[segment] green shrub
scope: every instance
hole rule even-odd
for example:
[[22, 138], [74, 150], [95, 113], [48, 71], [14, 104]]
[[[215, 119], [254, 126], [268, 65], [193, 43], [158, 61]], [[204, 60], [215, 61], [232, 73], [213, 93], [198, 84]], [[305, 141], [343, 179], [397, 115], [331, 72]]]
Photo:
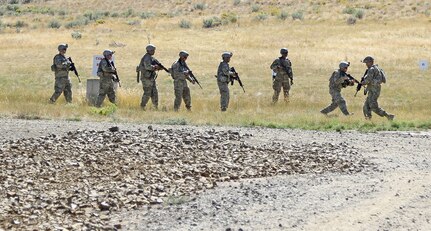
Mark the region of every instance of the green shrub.
[[129, 9], [121, 14], [123, 15], [121, 16], [126, 17], [130, 17], [134, 15], [134, 13], [133, 9]]
[[365, 12], [364, 14], [364, 10], [360, 9], [358, 9], [354, 14], [355, 17], [359, 19], [363, 19]]
[[289, 14], [285, 11], [281, 11], [279, 15], [278, 14], [278, 18], [282, 20], [286, 20], [289, 16]]
[[81, 19], [79, 19], [69, 22], [66, 24], [65, 23], [65, 28], [68, 29], [84, 25], [87, 25], [89, 22], [89, 20], [85, 18]]
[[258, 21], [263, 21], [267, 19], [268, 17], [268, 15], [266, 13], [262, 12], [260, 13], [257, 15], [256, 15], [255, 19], [260, 20]]
[[119, 17], [119, 13], [115, 12], [110, 15], [110, 16], [114, 18], [115, 18]]
[[303, 20], [303, 12], [299, 11], [292, 13], [292, 19], [294, 20], [298, 19], [299, 20]]
[[202, 3], [196, 3], [198, 4], [194, 4], [194, 9], [197, 10], [204, 10], [206, 8], [206, 4]]
[[75, 31], [71, 33], [72, 38], [77, 40], [82, 38], [82, 35], [79, 31]]
[[151, 12], [142, 12], [140, 16], [142, 19], [147, 19], [155, 16], [155, 14]]
[[211, 17], [213, 18], [204, 19], [203, 22], [203, 27], [205, 28], [209, 28], [216, 27], [221, 25], [221, 20], [217, 17]]
[[19, 20], [14, 24], [14, 27], [19, 28], [25, 27], [29, 25], [23, 21]]
[[191, 22], [187, 20], [183, 19], [182, 19], [179, 24], [180, 28], [187, 29], [191, 28]]
[[67, 15], [66, 14], [66, 11], [64, 10], [59, 10], [58, 13], [58, 15], [63, 16]]
[[260, 6], [258, 5], [252, 5], [251, 10], [253, 12], [258, 12], [260, 10]]
[[57, 29], [61, 27], [61, 23], [56, 20], [53, 20], [49, 22], [48, 25], [49, 28]]
[[241, 0], [234, 0], [233, 3], [233, 5], [237, 6], [238, 5], [241, 3]]
[[352, 7], [345, 7], [347, 8], [343, 9], [342, 13], [347, 14], [354, 14], [356, 11], [356, 9]]
[[228, 13], [222, 13], [221, 17], [222, 23], [222, 24], [235, 23], [238, 21], [238, 15], [236, 13], [230, 12], [226, 12]]

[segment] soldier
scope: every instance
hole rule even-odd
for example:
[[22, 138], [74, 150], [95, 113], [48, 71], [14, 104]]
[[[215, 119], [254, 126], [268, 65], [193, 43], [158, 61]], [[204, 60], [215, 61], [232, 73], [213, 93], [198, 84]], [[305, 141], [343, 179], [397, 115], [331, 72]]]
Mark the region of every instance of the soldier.
[[179, 59], [172, 64], [171, 70], [172, 76], [174, 80], [174, 91], [175, 95], [174, 108], [175, 111], [178, 111], [181, 104], [181, 98], [183, 99], [186, 107], [189, 112], [191, 109], [191, 101], [190, 90], [187, 84], [186, 79], [192, 83], [195, 84], [194, 80], [190, 78], [190, 70], [187, 65], [186, 61], [189, 55], [186, 51], [181, 51], [179, 54]]
[[233, 55], [231, 52], [226, 52], [222, 53], [222, 62], [219, 63], [217, 74], [217, 83], [219, 88], [220, 94], [220, 99], [221, 111], [226, 111], [228, 107], [229, 103], [229, 89], [228, 84], [231, 79], [231, 78], [235, 76], [235, 73], [230, 70], [229, 64], [230, 60]]
[[349, 113], [347, 109], [346, 102], [341, 94], [341, 89], [349, 85], [352, 86], [355, 84], [349, 78], [346, 73], [349, 66], [349, 62], [343, 61], [339, 65], [339, 69], [333, 72], [329, 80], [329, 92], [332, 98], [332, 103], [325, 108], [320, 111], [321, 113], [325, 115], [339, 107], [343, 114], [347, 116], [354, 113]]
[[71, 63], [65, 56], [68, 46], [67, 44], [60, 44], [58, 47], [59, 54], [55, 55], [53, 59], [53, 64], [51, 67], [52, 71], [54, 71], [55, 75], [55, 83], [54, 92], [50, 99], [50, 103], [55, 103], [59, 96], [63, 93], [67, 103], [72, 103], [72, 89], [71, 91], [72, 85], [69, 76], [69, 72], [71, 67]]
[[[273, 61], [270, 67], [276, 75], [273, 75], [273, 85], [274, 93], [272, 101], [274, 104], [278, 101], [279, 95], [281, 91], [281, 88], [283, 88], [284, 95], [284, 99], [287, 103], [289, 100], [289, 93], [290, 89], [293, 84], [293, 76], [292, 67], [291, 61], [287, 58], [288, 52], [288, 48], [282, 48], [280, 51], [281, 57]], [[290, 83], [289, 81], [290, 78]]]
[[138, 68], [141, 73], [141, 80], [143, 87], [144, 92], [141, 101], [141, 107], [144, 111], [150, 97], [154, 108], [157, 109], [158, 107], [158, 92], [156, 84], [156, 79], [157, 75], [156, 71], [163, 69], [153, 61], [157, 60], [153, 56], [155, 53], [156, 47], [149, 43], [146, 47], [146, 54], [142, 58], [138, 67]]
[[116, 104], [116, 96], [114, 86], [114, 81], [116, 73], [116, 69], [112, 61], [112, 57], [115, 52], [110, 50], [104, 50], [103, 53], [104, 58], [100, 61], [98, 69], [97, 74], [100, 78], [100, 82], [99, 93], [98, 98], [96, 103], [96, 107], [101, 107], [106, 95], [108, 95], [108, 98], [111, 103]]
[[371, 119], [372, 115], [371, 113], [372, 111], [382, 117], [385, 116], [389, 120], [393, 120], [396, 115], [389, 114], [381, 108], [379, 106], [377, 101], [381, 91], [381, 84], [386, 82], [386, 78], [385, 74], [381, 68], [376, 64], [374, 64], [374, 58], [370, 56], [366, 56], [362, 62], [365, 63], [368, 69], [361, 84], [368, 86], [366, 89], [368, 93], [366, 100], [363, 107], [363, 112], [366, 119]]

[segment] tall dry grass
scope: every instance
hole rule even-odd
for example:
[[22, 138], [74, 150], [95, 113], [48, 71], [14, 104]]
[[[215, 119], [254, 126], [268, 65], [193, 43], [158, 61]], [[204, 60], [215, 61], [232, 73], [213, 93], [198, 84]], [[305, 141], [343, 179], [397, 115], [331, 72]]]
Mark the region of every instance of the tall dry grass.
[[[193, 26], [189, 31], [178, 27], [179, 18], [153, 18], [140, 21], [139, 25], [128, 25], [123, 20], [107, 19], [104, 24], [92, 24], [78, 29], [84, 35], [79, 41], [71, 38], [73, 30], [29, 29], [19, 33], [0, 33], [0, 113], [6, 116], [15, 116], [27, 118], [55, 118], [77, 120], [102, 120], [180, 124], [197, 124], [287, 127], [313, 129], [399, 129], [431, 128], [430, 71], [419, 71], [418, 60], [431, 61], [430, 20], [425, 17], [384, 21], [364, 20], [353, 26], [346, 25], [344, 21], [323, 20], [309, 21], [283, 21], [273, 18], [263, 21], [258, 21], [244, 15], [239, 22], [212, 29], [204, 29], [200, 26], [205, 16], [196, 16], [190, 19]], [[382, 94], [379, 101], [382, 107], [397, 115], [395, 122], [389, 123], [383, 118], [374, 117], [372, 122], [365, 122], [362, 115], [362, 106], [365, 98], [360, 94], [354, 98], [355, 88], [348, 88], [343, 91], [349, 110], [356, 113], [353, 117], [344, 118], [337, 109], [333, 117], [325, 118], [318, 112], [331, 101], [328, 91], [328, 78], [341, 60], [351, 61], [350, 73], [359, 79], [365, 70], [365, 65], [359, 61], [367, 55], [373, 55], [380, 66], [384, 68], [388, 76], [388, 83], [383, 86]], [[179, 51], [184, 49], [190, 53], [188, 64], [194, 71], [204, 89], [191, 85], [193, 113], [183, 110], [178, 113], [173, 112], [173, 82], [166, 73], [160, 72], [158, 80], [160, 111], [140, 111], [139, 104], [142, 93], [142, 85], [136, 83], [135, 67], [145, 52], [145, 47], [149, 40], [157, 46], [155, 57], [168, 67], [177, 59]], [[119, 102], [115, 112], [102, 115], [86, 104], [85, 97], [85, 79], [90, 77], [92, 56], [100, 53], [107, 48], [115, 50], [116, 63], [122, 82], [122, 87], [118, 92]], [[55, 106], [48, 104], [48, 99], [53, 92], [53, 74], [49, 68], [53, 57], [57, 52], [57, 43], [67, 42], [70, 47], [67, 54], [73, 58], [84, 80], [81, 86], [72, 74], [74, 101], [72, 105], [66, 105], [62, 96]], [[289, 47], [289, 56], [292, 61], [295, 78], [289, 103], [280, 102], [274, 106], [270, 104], [273, 92], [269, 64], [279, 56], [280, 47]], [[231, 101], [228, 113], [219, 113], [219, 93], [214, 75], [217, 69], [221, 53], [226, 50], [232, 51], [234, 55], [230, 64], [238, 70], [245, 85], [246, 93], [235, 83], [231, 88]], [[125, 47], [108, 47], [113, 41], [124, 43]]]

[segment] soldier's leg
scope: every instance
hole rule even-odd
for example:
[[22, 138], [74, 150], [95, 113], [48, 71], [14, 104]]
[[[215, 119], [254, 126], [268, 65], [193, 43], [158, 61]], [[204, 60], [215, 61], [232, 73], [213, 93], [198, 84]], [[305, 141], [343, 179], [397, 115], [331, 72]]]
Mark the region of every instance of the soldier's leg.
[[284, 96], [284, 100], [287, 101], [289, 100], [289, 96], [290, 88], [291, 88], [289, 80], [285, 80], [287, 81], [283, 81], [282, 84]]
[[363, 109], [363, 113], [366, 119], [371, 119], [372, 115], [371, 114], [370, 102], [369, 97], [369, 93], [364, 103]]
[[151, 98], [153, 106], [156, 109], [158, 109], [158, 92], [156, 84], [154, 83], [152, 87], [152, 91]]
[[108, 98], [111, 103], [116, 104], [116, 95], [113, 83], [108, 87], [108, 93], [107, 91]]
[[321, 113], [326, 114], [327, 114], [331, 112], [336, 109], [338, 105], [336, 101], [335, 101], [333, 97], [332, 102], [332, 103], [320, 111]]
[[185, 86], [183, 92], [183, 98], [185, 105], [188, 111], [189, 110], [190, 112], [191, 108], [191, 97], [190, 90], [188, 86]]
[[389, 114], [383, 109], [379, 107], [378, 102], [379, 101], [377, 101], [380, 95], [380, 89], [379, 89], [375, 91], [369, 91], [369, 96], [370, 100], [369, 104], [370, 110], [374, 112], [378, 115], [382, 117], [388, 117]]
[[96, 103], [96, 107], [101, 107], [102, 104], [104, 100], [107, 93], [107, 90], [105, 86], [107, 84], [104, 84], [101, 80], [99, 89], [99, 93]]
[[229, 92], [228, 83], [218, 81], [218, 83], [220, 94], [220, 101], [221, 111], [226, 111], [229, 103]]
[[181, 104], [181, 100], [183, 93], [183, 89], [181, 85], [178, 80], [176, 81], [174, 81], [174, 92], [175, 96], [174, 103], [174, 110], [177, 111], [179, 110]]
[[144, 110], [148, 102], [151, 97], [151, 93], [152, 89], [151, 83], [150, 81], [146, 79], [142, 79], [143, 91], [143, 93], [140, 106], [141, 106]]
[[56, 101], [63, 91], [65, 86], [63, 85], [61, 80], [60, 78], [56, 78], [55, 81], [54, 92], [50, 99], [51, 104], [52, 103], [56, 102]]
[[65, 87], [63, 93], [64, 91], [64, 97], [65, 95], [66, 102], [71, 103], [72, 103], [72, 85], [70, 79], [65, 79]]
[[281, 81], [276, 78], [273, 82], [274, 96], [273, 94], [272, 102], [275, 103], [278, 101], [279, 96], [281, 89]]

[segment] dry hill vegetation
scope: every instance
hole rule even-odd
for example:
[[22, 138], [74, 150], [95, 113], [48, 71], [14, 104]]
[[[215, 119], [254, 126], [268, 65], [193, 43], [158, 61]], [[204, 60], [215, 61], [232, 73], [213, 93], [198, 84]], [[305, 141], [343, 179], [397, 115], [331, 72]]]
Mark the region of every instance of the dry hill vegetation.
[[[361, 129], [370, 130], [431, 129], [430, 70], [420, 71], [418, 63], [422, 60], [430, 62], [431, 44], [430, 18], [431, 4], [426, 1], [276, 1], [272, 0], [260, 1], [237, 0], [227, 1], [205, 0], [149, 1], [84, 1], [0, 0], [0, 114], [7, 117], [80, 120], [104, 120], [174, 124], [196, 124], [286, 127], [313, 129]], [[397, 115], [395, 122], [389, 122], [376, 116], [371, 122], [364, 120], [362, 114], [363, 95], [354, 96], [354, 87], [343, 90], [350, 111], [355, 112], [354, 117], [344, 118], [338, 110], [328, 119], [318, 112], [330, 102], [328, 91], [328, 78], [341, 60], [351, 61], [350, 73], [358, 79], [362, 76], [366, 66], [359, 61], [367, 55], [374, 55], [378, 64], [388, 73], [388, 83], [384, 85], [380, 101], [382, 107]], [[143, 87], [135, 81], [135, 67], [144, 53], [147, 42], [157, 45], [156, 57], [167, 66], [174, 62], [180, 50], [187, 50], [190, 54], [188, 62], [200, 81], [204, 89], [191, 85], [193, 113], [173, 112], [173, 82], [166, 73], [159, 72], [158, 82], [161, 110], [142, 112], [139, 107]], [[115, 50], [117, 67], [122, 81], [122, 88], [118, 90], [119, 102], [118, 107], [108, 104], [100, 110], [88, 106], [85, 100], [85, 78], [91, 78], [92, 55], [99, 54], [106, 48]], [[80, 85], [72, 74], [74, 97], [74, 104], [66, 105], [62, 97], [55, 106], [47, 103], [53, 91], [53, 75], [49, 68], [59, 43], [66, 43], [70, 45], [67, 55], [73, 57], [83, 81]], [[270, 64], [276, 58], [281, 47], [289, 47], [289, 56], [293, 63], [295, 79], [289, 104], [281, 102], [274, 106], [270, 104], [272, 94]], [[220, 59], [220, 53], [228, 49], [234, 53], [231, 63], [239, 72], [245, 85], [246, 94], [237, 85], [231, 86], [231, 103], [228, 113], [219, 113], [219, 95], [214, 75]]]

